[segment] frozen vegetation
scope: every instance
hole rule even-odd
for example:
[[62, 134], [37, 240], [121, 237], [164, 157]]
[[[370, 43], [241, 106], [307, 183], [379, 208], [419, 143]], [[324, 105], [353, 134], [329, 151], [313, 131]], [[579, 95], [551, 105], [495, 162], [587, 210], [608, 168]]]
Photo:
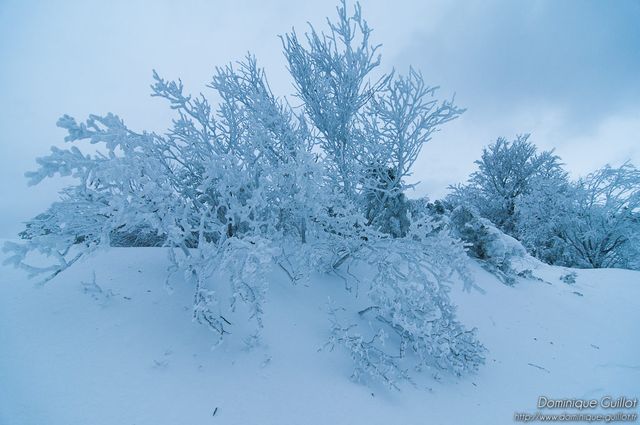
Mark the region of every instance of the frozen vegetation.
[[[186, 94], [182, 83], [153, 74], [152, 95], [166, 101], [176, 115], [165, 134], [132, 130], [114, 113], [79, 121], [66, 115], [58, 119], [70, 148], [53, 148], [27, 176], [31, 185], [61, 175], [74, 181], [47, 210], [27, 222], [19, 240], [5, 242], [6, 258], [0, 290], [0, 346], [7, 347], [0, 359], [0, 424], [207, 423], [216, 419], [230, 423], [425, 423], [428, 416], [440, 423], [459, 423], [470, 415], [485, 423], [509, 423], [517, 410], [533, 410], [537, 395], [556, 392], [587, 396], [638, 389], [640, 365], [633, 324], [638, 322], [638, 271], [586, 268], [640, 269], [640, 172], [631, 164], [603, 168], [573, 182], [552, 150], [539, 152], [527, 135], [498, 140], [484, 149], [477, 171], [442, 200], [408, 199], [408, 181], [423, 146], [444, 125], [465, 112], [451, 100], [442, 100], [417, 70], [383, 72], [378, 47], [359, 7], [340, 3], [326, 30], [284, 34], [280, 39], [295, 91], [291, 98], [275, 96], [254, 56], [217, 69], [208, 85], [212, 96]], [[45, 285], [37, 289], [24, 283], [26, 273]]]

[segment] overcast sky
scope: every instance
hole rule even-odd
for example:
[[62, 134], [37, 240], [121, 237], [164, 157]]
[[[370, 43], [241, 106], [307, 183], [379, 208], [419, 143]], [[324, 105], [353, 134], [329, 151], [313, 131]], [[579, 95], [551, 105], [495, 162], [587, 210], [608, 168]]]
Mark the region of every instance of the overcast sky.
[[[362, 4], [365, 16], [374, 30], [373, 41], [383, 44], [383, 70], [407, 71], [409, 64], [420, 70], [430, 84], [442, 86], [438, 95], [449, 98], [455, 92], [457, 103], [468, 110], [461, 118], [445, 126], [424, 148], [413, 177], [421, 183], [410, 196], [442, 197], [448, 185], [465, 180], [484, 146], [501, 136], [511, 138], [519, 133], [532, 133], [532, 141], [542, 149], [555, 149], [575, 177], [608, 163], [617, 164], [630, 160], [640, 166], [640, 0], [490, 1], [364, 0]], [[45, 209], [56, 197], [62, 181], [27, 188], [24, 172], [35, 168], [35, 157], [45, 155], [51, 145], [63, 146], [64, 132], [54, 126], [58, 117], [66, 113], [83, 120], [89, 113], [115, 112], [132, 128], [161, 131], [168, 126], [171, 115], [162, 101], [149, 97], [152, 68], [167, 78], [182, 78], [190, 92], [205, 91], [214, 66], [237, 60], [250, 50], [265, 68], [273, 89], [280, 95], [292, 94], [278, 37], [294, 25], [300, 33], [308, 22], [323, 28], [326, 16], [333, 16], [335, 4], [331, 1], [234, 1], [202, 0], [180, 1], [56, 1], [0, 0], [0, 237], [14, 237], [24, 221]]]

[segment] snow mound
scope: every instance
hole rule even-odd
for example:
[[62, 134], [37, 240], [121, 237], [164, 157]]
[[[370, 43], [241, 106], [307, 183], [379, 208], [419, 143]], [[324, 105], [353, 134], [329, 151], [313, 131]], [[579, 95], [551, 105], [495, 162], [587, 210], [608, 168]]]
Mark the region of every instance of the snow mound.
[[[538, 395], [567, 398], [600, 397], [606, 395], [636, 396], [640, 389], [640, 344], [635, 327], [640, 320], [640, 272], [613, 269], [573, 270], [527, 262], [532, 275], [522, 274], [516, 286], [507, 286], [477, 264], [469, 271], [479, 291], [463, 292], [461, 283], [450, 291], [462, 324], [479, 329], [479, 338], [488, 350], [486, 363], [477, 374], [459, 378], [424, 370], [415, 386], [404, 385], [398, 393], [373, 383], [370, 387], [348, 380], [352, 365], [346, 352], [326, 349], [330, 329], [327, 312], [331, 305], [353, 302], [341, 278], [323, 275], [313, 276], [309, 284], [294, 285], [278, 267], [270, 274], [262, 342], [250, 349], [251, 341], [232, 337], [212, 351], [213, 335], [205, 327], [191, 322], [193, 288], [179, 280], [172, 281], [173, 292], [165, 287], [166, 253], [163, 248], [114, 248], [81, 262], [42, 287], [31, 284], [18, 269], [2, 267], [0, 286], [0, 425], [225, 424], [393, 424], [455, 423], [512, 424], [514, 412], [534, 411]], [[573, 272], [575, 284], [563, 278]], [[505, 251], [513, 249], [503, 237]]]

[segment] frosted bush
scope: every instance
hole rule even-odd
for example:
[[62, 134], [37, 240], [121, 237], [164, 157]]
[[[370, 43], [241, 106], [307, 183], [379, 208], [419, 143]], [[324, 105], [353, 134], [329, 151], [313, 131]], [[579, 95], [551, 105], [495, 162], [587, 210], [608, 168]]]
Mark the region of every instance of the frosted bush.
[[[166, 101], [175, 114], [169, 129], [163, 134], [129, 129], [117, 115], [91, 116], [82, 123], [66, 115], [57, 122], [67, 133], [68, 149], [53, 148], [50, 155], [38, 159], [38, 170], [26, 174], [31, 185], [55, 176], [71, 176], [75, 183], [44, 213], [29, 221], [21, 243], [8, 244], [9, 262], [50, 280], [92, 251], [111, 246], [159, 246], [167, 248], [171, 264], [168, 276], [181, 272], [194, 289], [193, 319], [208, 326], [221, 343], [241, 314], [256, 327], [248, 340], [255, 342], [262, 327], [270, 272], [277, 267], [295, 284], [317, 271], [346, 275], [353, 263], [368, 264], [378, 273], [366, 294], [381, 331], [371, 344], [383, 338], [383, 331], [396, 334], [401, 352], [411, 351], [418, 365], [435, 367], [458, 374], [475, 370], [482, 360], [482, 345], [457, 320], [444, 283], [451, 273], [451, 255], [462, 255], [462, 244], [443, 231], [436, 231], [427, 223], [417, 224], [404, 193], [410, 186], [405, 182], [423, 146], [442, 125], [463, 113], [452, 101], [437, 101], [435, 88], [426, 85], [421, 74], [411, 68], [406, 76], [393, 72], [371, 82], [372, 71], [380, 65], [379, 47], [370, 43], [371, 32], [357, 3], [351, 15], [343, 1], [326, 34], [311, 28], [301, 42], [295, 31], [282, 37], [283, 49], [296, 90], [297, 107], [272, 93], [263, 70], [252, 55], [233, 65], [217, 68], [209, 85], [220, 103], [212, 105], [204, 94], [187, 95], [181, 80], [171, 81], [153, 72], [152, 95]], [[333, 327], [334, 340], [348, 347], [358, 370], [384, 377], [392, 373], [394, 359], [350, 332], [349, 323], [345, 328]], [[41, 252], [54, 260], [39, 268], [29, 262], [30, 252]], [[93, 144], [93, 154], [82, 153], [81, 145]], [[358, 288], [347, 284], [347, 289], [358, 296]]]

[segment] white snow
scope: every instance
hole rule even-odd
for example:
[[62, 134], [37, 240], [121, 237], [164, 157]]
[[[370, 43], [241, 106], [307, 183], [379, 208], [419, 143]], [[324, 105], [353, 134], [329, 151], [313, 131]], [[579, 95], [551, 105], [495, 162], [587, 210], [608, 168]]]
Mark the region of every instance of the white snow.
[[319, 424], [512, 424], [514, 412], [533, 412], [539, 395], [561, 398], [596, 398], [606, 395], [640, 397], [640, 308], [640, 272], [613, 269], [577, 270], [576, 284], [566, 284], [558, 278], [571, 270], [534, 263], [533, 274], [545, 280], [519, 279], [514, 287], [505, 286], [478, 265], [471, 268], [477, 285], [484, 291], [463, 292], [459, 284], [451, 290], [462, 324], [479, 329], [479, 337], [488, 349], [486, 365], [476, 375], [460, 378], [442, 375], [436, 380], [427, 371], [414, 388], [407, 384], [398, 392], [373, 384], [369, 386], [349, 380], [352, 366], [346, 352], [321, 350], [328, 337], [327, 298], [338, 304], [350, 302], [340, 278], [317, 275], [309, 285], [293, 285], [280, 270], [271, 276], [265, 311], [262, 345], [247, 351], [233, 334], [216, 350], [210, 350], [215, 337], [203, 326], [191, 322], [193, 288], [174, 279], [174, 292], [169, 294], [164, 284], [168, 262], [162, 248], [115, 248], [77, 264], [42, 287], [27, 280], [23, 272], [7, 267], [0, 268], [0, 425], [10, 425]]

